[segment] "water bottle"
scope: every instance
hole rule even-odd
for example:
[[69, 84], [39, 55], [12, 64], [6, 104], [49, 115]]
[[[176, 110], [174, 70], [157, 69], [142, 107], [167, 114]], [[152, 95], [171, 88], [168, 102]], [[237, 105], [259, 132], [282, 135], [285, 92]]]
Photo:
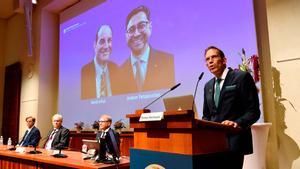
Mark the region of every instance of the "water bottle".
[[1, 136], [0, 139], [0, 146], [4, 145], [3, 144], [3, 136]]
[[7, 144], [7, 148], [10, 148], [12, 144], [12, 142], [11, 138], [8, 138]]
[[87, 153], [87, 150], [88, 148], [86, 144], [83, 144], [82, 147], [82, 153]]

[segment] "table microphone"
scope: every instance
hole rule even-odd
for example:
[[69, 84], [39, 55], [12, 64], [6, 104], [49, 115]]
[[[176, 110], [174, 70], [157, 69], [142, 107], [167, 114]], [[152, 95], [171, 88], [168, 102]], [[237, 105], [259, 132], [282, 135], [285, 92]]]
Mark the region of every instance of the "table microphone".
[[160, 96], [154, 100], [142, 109], [146, 110], [145, 109], [147, 108], [159, 99], [171, 91], [175, 89], [182, 84], [180, 83], [177, 84], [164, 93]]
[[9, 148], [7, 149], [11, 151], [17, 150], [16, 149], [16, 148], [13, 144], [13, 147]]
[[198, 85], [204, 74], [204, 72], [202, 72], [199, 77], [197, 82], [196, 85], [194, 93], [193, 101], [192, 106], [192, 110], [194, 113], [194, 107], [196, 95], [197, 91]]
[[41, 154], [43, 152], [39, 151], [36, 150], [37, 146], [35, 144], [34, 149], [35, 150], [30, 151], [29, 154]]
[[65, 158], [69, 157], [65, 154], [63, 154], [62, 155], [61, 150], [66, 148], [61, 146], [59, 148], [58, 146], [59, 152], [60, 153], [52, 155], [53, 157], [58, 158]]

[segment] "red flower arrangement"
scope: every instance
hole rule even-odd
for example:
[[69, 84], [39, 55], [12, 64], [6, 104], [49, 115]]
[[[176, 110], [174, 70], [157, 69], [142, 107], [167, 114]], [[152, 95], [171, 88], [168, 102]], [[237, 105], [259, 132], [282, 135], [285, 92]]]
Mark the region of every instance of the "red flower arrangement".
[[[259, 81], [260, 80], [259, 61], [259, 57], [257, 55], [253, 55], [249, 58], [246, 57], [246, 53], [244, 49], [242, 47], [242, 53], [239, 53], [239, 55], [241, 55], [242, 62], [243, 63], [238, 65], [238, 69], [242, 71], [247, 71], [252, 74], [253, 80], [254, 78], [255, 83]], [[249, 67], [253, 66], [252, 67], [252, 68]]]

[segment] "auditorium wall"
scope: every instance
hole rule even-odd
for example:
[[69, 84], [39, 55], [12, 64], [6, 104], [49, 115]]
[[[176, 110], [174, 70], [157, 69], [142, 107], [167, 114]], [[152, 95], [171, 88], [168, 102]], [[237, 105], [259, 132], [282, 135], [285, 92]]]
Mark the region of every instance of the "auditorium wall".
[[[25, 26], [24, 15], [20, 14], [16, 14], [6, 20], [1, 20], [0, 27], [0, 32], [1, 36], [0, 41], [1, 46], [0, 49], [0, 55], [1, 53], [0, 60], [1, 67], [0, 70], [0, 74], [1, 81], [0, 86], [1, 92], [0, 90], [1, 97], [0, 102], [1, 100], [0, 108], [1, 122], [5, 119], [2, 119], [3, 106], [4, 82], [5, 66], [9, 65], [22, 60], [22, 58], [26, 52], [26, 48], [25, 47], [26, 43], [25, 38], [26, 34], [25, 33], [25, 29], [21, 29], [26, 27]], [[2, 127], [2, 123], [1, 123], [1, 127]]]
[[[273, 123], [269, 137], [267, 165], [269, 169], [293, 169], [300, 168], [299, 152], [300, 138], [300, 127], [299, 123], [300, 115], [300, 93], [299, 89], [300, 83], [299, 51], [300, 41], [300, 5], [300, 1], [296, 0], [290, 0], [286, 1], [278, 0], [266, 0], [267, 16], [268, 21], [265, 23], [259, 23], [261, 27], [265, 24], [267, 30], [260, 30], [261, 37], [266, 33], [268, 39], [259, 39], [261, 45], [260, 53], [263, 61], [261, 69], [266, 71], [262, 73], [265, 84], [262, 84], [263, 100], [264, 104], [265, 120]], [[23, 76], [21, 96], [20, 129], [20, 138], [26, 129], [24, 118], [30, 114], [38, 118], [36, 124], [41, 130], [42, 136], [46, 136], [47, 132], [51, 127], [51, 117], [57, 110], [58, 62], [58, 14], [52, 10], [42, 8], [49, 5], [50, 0], [45, 0], [36, 7], [33, 16], [33, 31], [34, 53], [33, 57], [27, 57], [26, 40], [25, 18], [23, 14], [16, 14], [6, 20], [0, 20], [0, 118], [0, 123], [2, 122], [3, 100], [4, 67], [17, 61], [21, 61], [23, 66]], [[273, 84], [272, 79], [275, 79], [279, 73], [280, 77]]]
[[[0, 19], [0, 124], [2, 124], [2, 118], [3, 102], [3, 96], [4, 90], [3, 92], [4, 84], [4, 63], [5, 45], [5, 31], [6, 23], [7, 21], [3, 19]], [[2, 135], [2, 125], [0, 125], [0, 135]]]
[[300, 114], [300, 92], [299, 88], [300, 84], [300, 65], [300, 55], [299, 51], [300, 43], [300, 0], [290, 0], [286, 1], [280, 0], [267, 0], [267, 9], [269, 40], [271, 58], [272, 72], [273, 78], [275, 82], [273, 87], [274, 99], [269, 99], [268, 102], [275, 101], [275, 112], [276, 120], [274, 123], [274, 128], [276, 129], [276, 133], [278, 153], [278, 165], [280, 169], [296, 169], [300, 168], [300, 152], [299, 148], [300, 144], [300, 128], [299, 124]]

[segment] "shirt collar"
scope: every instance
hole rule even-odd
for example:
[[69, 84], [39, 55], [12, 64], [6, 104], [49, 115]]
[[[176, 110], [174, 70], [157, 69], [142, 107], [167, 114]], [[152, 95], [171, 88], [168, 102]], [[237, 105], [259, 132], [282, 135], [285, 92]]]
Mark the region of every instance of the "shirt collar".
[[96, 70], [96, 72], [100, 72], [101, 73], [104, 71], [105, 72], [107, 68], [107, 64], [104, 65], [104, 68], [102, 65], [98, 64], [96, 57], [96, 55], [93, 60]]
[[107, 131], [111, 128], [110, 127], [105, 130], [101, 132], [109, 132]]
[[35, 127], [33, 125], [32, 127], [27, 129], [28, 133], [29, 132]]
[[[140, 55], [139, 59], [144, 62], [147, 63], [149, 58], [150, 52], [150, 48], [148, 44], [147, 47], [145, 51], [145, 52]], [[131, 64], [133, 65], [137, 62], [138, 58], [131, 53], [131, 58], [130, 56], [131, 60]]]
[[[227, 68], [225, 68], [220, 78], [222, 80], [224, 80], [226, 77], [229, 71], [229, 69]], [[217, 80], [219, 78], [216, 77], [215, 79]]]
[[61, 128], [63, 127], [61, 126], [58, 128], [53, 128], [54, 131], [57, 131]]

